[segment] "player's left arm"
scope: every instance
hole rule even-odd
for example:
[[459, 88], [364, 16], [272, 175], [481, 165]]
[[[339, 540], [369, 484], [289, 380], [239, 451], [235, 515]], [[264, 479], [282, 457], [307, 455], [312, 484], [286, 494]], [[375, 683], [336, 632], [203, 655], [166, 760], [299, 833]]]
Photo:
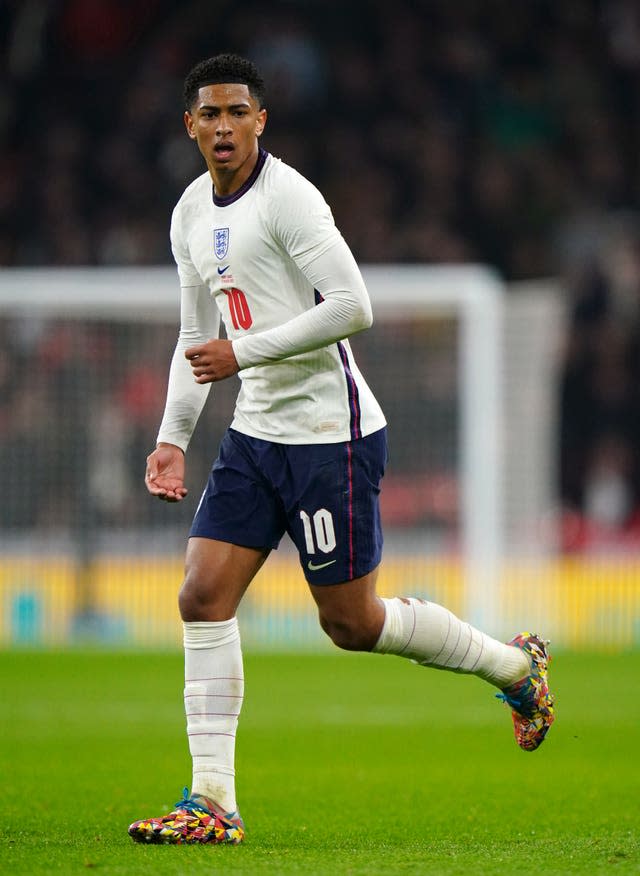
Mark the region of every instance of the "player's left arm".
[[336, 227], [330, 209], [320, 192], [309, 182], [294, 172], [282, 172], [278, 189], [271, 203], [272, 233], [282, 249], [284, 258], [291, 258], [316, 292], [315, 305], [277, 327], [233, 339], [232, 349], [240, 368], [269, 363], [328, 346], [369, 327], [372, 322], [372, 310], [364, 281], [352, 253]]
[[231, 341], [227, 339], [219, 339], [215, 338], [208, 340], [204, 343], [197, 346], [193, 346], [184, 351], [185, 358], [189, 361], [196, 383], [201, 384], [213, 383], [227, 378], [237, 373], [240, 369]]
[[[216, 340], [187, 350], [185, 354], [189, 360], [197, 383], [212, 383], [230, 376], [243, 368], [274, 362], [324, 347], [348, 337], [369, 327], [373, 320], [369, 296], [361, 273], [349, 248], [335, 226], [330, 210], [322, 199], [322, 208], [299, 215], [294, 233], [285, 243], [287, 252], [319, 295], [319, 303], [279, 326], [232, 340]], [[304, 237], [305, 225], [311, 226], [311, 233]]]
[[287, 180], [279, 192], [279, 203], [274, 206], [273, 231], [282, 248], [284, 258], [291, 258], [319, 296], [314, 307], [276, 327], [231, 340], [218, 340], [187, 350], [185, 354], [191, 363], [196, 382], [208, 383], [223, 379], [244, 368], [276, 361], [327, 346], [369, 327], [372, 323], [372, 310], [364, 281], [352, 253], [336, 227], [330, 210], [321, 194], [307, 181], [297, 175]]
[[345, 242], [339, 238], [307, 267], [305, 273], [322, 298], [318, 305], [274, 328], [232, 340], [215, 340], [186, 350], [185, 355], [190, 360], [195, 381], [201, 384], [219, 381], [236, 373], [243, 368], [276, 361], [327, 346], [369, 327], [372, 322], [371, 306], [363, 279], [352, 255]]
[[304, 273], [320, 296], [317, 305], [277, 327], [236, 339], [231, 343], [240, 368], [277, 361], [299, 354], [322, 348], [352, 335], [369, 327], [372, 322], [372, 311], [366, 287], [352, 254], [342, 238], [338, 237], [332, 244], [305, 266]]

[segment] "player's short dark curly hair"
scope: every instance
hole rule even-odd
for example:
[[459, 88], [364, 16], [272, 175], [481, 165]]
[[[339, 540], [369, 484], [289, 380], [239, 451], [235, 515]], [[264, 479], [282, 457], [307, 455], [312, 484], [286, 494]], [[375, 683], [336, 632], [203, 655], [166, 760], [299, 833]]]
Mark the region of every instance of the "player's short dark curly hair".
[[199, 62], [187, 75], [184, 82], [183, 94], [186, 110], [190, 112], [198, 96], [199, 89], [205, 85], [228, 83], [239, 83], [247, 85], [249, 92], [262, 109], [264, 103], [265, 89], [264, 80], [255, 65], [250, 61], [236, 54], [224, 53]]

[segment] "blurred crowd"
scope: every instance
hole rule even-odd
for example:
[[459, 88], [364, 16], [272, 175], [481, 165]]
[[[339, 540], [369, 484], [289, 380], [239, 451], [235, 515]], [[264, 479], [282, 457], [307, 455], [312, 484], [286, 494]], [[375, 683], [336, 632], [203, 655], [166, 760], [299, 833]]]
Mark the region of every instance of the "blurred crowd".
[[560, 276], [566, 290], [570, 328], [560, 364], [561, 492], [566, 514], [566, 546], [577, 547], [608, 532], [640, 531], [640, 220], [640, 4], [635, 0], [539, 0], [514, 5], [510, 0], [353, 0], [244, 1], [205, 0], [5, 0], [0, 9], [0, 265], [139, 265], [169, 263], [168, 226], [170, 211], [186, 184], [203, 170], [201, 158], [183, 131], [181, 87], [184, 75], [196, 61], [220, 51], [237, 51], [253, 58], [266, 74], [269, 116], [263, 146], [307, 175], [325, 194], [343, 233], [360, 262], [484, 262], [495, 266], [508, 281]]
[[[188, 469], [189, 501], [167, 513], [168, 505], [151, 500], [143, 486], [145, 457], [152, 450], [162, 411], [169, 361], [176, 337], [176, 325], [136, 322], [48, 319], [0, 319], [0, 467], [5, 474], [8, 500], [0, 504], [0, 543], [3, 529], [13, 534], [33, 530], [87, 540], [87, 545], [102, 528], [124, 531], [161, 524], [181, 528], [182, 537], [197, 503], [199, 485], [204, 482], [225, 423], [210, 407], [199, 425], [190, 448]], [[229, 381], [216, 388], [216, 403], [230, 413], [236, 381]]]
[[202, 161], [183, 130], [181, 88], [185, 72], [199, 59], [230, 48], [250, 55], [265, 72], [270, 117], [263, 144], [271, 151], [301, 169], [326, 193], [340, 226], [360, 261], [477, 261], [495, 264], [509, 280], [557, 273], [566, 225], [591, 212], [631, 207], [638, 198], [638, 74], [640, 67], [640, 14], [635, 0], [548, 0], [519, 4], [515, 15], [510, 0], [401, 0], [391, 7], [381, 0], [271, 2], [208, 0], [6, 0], [0, 7], [1, 62], [0, 131], [2, 137], [0, 261], [5, 264], [148, 264], [168, 261], [167, 215], [186, 184], [202, 170]]

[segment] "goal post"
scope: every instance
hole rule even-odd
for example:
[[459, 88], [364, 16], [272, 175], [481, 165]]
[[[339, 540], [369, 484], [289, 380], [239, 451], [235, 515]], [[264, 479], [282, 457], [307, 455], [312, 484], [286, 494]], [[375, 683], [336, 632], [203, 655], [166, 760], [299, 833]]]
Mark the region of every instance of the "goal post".
[[367, 266], [364, 271], [376, 318], [381, 319], [400, 313], [406, 319], [432, 317], [440, 314], [456, 319], [459, 325], [458, 360], [459, 422], [457, 440], [459, 444], [460, 516], [461, 559], [463, 566], [464, 615], [481, 629], [494, 630], [498, 625], [498, 590], [503, 552], [502, 433], [502, 329], [504, 285], [493, 270], [479, 266], [395, 266]]
[[[502, 319], [504, 287], [494, 272], [483, 267], [367, 265], [363, 271], [374, 309], [374, 328], [353, 339], [358, 361], [361, 347], [371, 363], [379, 364], [376, 350], [380, 337], [387, 346], [387, 362], [378, 372], [378, 383], [392, 404], [395, 395], [394, 384], [406, 386], [407, 406], [390, 415], [390, 433], [406, 442], [406, 433], [412, 433], [411, 443], [400, 455], [409, 478], [423, 477], [408, 458], [429, 444], [438, 455], [449, 455], [458, 494], [456, 521], [448, 538], [447, 552], [457, 554], [462, 582], [458, 611], [475, 624], [490, 631], [499, 628], [498, 591], [503, 544], [502, 477]], [[171, 267], [115, 268], [27, 269], [6, 270], [0, 277], [0, 323], [53, 326], [60, 321], [72, 321], [84, 327], [105, 323], [111, 326], [165, 326], [168, 332], [177, 330], [179, 299], [177, 275]], [[451, 406], [458, 409], [452, 421], [434, 438], [429, 419], [412, 393], [411, 384], [429, 380], [429, 364], [419, 336], [403, 341], [408, 326], [441, 324], [454, 326], [449, 331], [436, 327], [435, 340], [446, 345], [443, 355], [455, 375]], [[421, 529], [417, 514], [407, 516], [416, 518], [409, 525], [411, 550], [428, 555], [434, 552], [429, 534]], [[83, 496], [81, 513], [76, 518], [76, 530], [93, 544], [85, 518], [92, 513]], [[405, 549], [407, 534], [398, 540], [392, 518], [392, 541]], [[87, 399], [87, 408], [103, 402], [97, 397]], [[385, 374], [393, 368], [399, 369], [390, 382]], [[80, 552], [85, 557], [90, 548], [85, 542]], [[394, 445], [388, 481], [392, 481]], [[168, 367], [169, 349], [161, 353]], [[140, 551], [149, 540], [141, 536]], [[402, 361], [411, 347], [411, 359]], [[122, 358], [132, 354], [123, 347]], [[431, 328], [424, 329], [426, 335], [434, 334]], [[86, 573], [78, 576], [86, 584]], [[362, 368], [369, 379], [368, 365]], [[451, 340], [437, 340], [443, 334]], [[222, 416], [228, 421], [230, 409]], [[100, 411], [91, 415], [100, 420]], [[118, 329], [110, 330], [115, 339]], [[85, 605], [86, 593], [79, 601]]]

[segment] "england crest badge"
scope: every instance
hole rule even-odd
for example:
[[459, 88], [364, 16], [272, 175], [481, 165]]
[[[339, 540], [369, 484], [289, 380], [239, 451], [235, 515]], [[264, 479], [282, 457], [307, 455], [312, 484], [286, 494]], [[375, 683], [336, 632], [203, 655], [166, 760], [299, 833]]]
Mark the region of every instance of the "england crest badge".
[[221, 260], [225, 258], [227, 254], [229, 245], [229, 228], [214, 228], [213, 234], [214, 236], [214, 252], [217, 259]]

